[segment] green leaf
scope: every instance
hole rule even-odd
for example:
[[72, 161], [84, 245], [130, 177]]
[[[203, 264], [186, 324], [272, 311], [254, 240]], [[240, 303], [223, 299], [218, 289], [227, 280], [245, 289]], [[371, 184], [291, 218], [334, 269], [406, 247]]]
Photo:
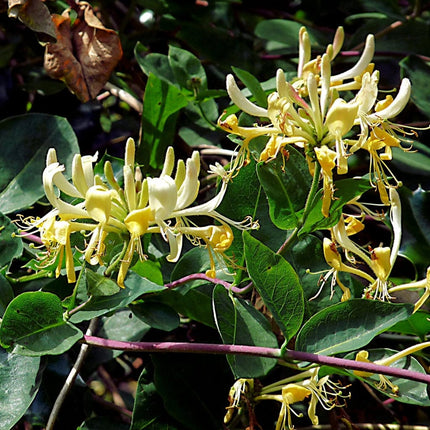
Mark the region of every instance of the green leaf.
[[83, 335], [81, 331], [71, 324], [64, 321], [63, 316], [63, 308], [60, 299], [53, 293], [39, 292], [25, 292], [16, 297], [7, 308], [0, 327], [0, 337], [1, 345], [6, 348], [13, 348], [13, 352], [25, 355], [35, 356], [48, 354], [53, 355], [60, 354], [71, 348]]
[[232, 66], [232, 70], [236, 75], [249, 90], [254, 97], [257, 104], [258, 105], [264, 108], [268, 107], [267, 106], [267, 96], [260, 83], [257, 78], [250, 73], [237, 67]]
[[289, 157], [287, 161], [284, 157], [280, 155], [274, 160], [267, 163], [259, 163], [257, 166], [257, 174], [266, 194], [269, 203], [271, 220], [279, 229], [291, 229], [296, 227], [301, 216], [312, 181], [307, 164], [303, 156], [294, 147], [289, 147]]
[[299, 31], [302, 26], [303, 25], [293, 21], [281, 19], [273, 19], [269, 20], [265, 20], [258, 23], [255, 29], [255, 34], [259, 37], [265, 39], [279, 42], [287, 46], [297, 49], [297, 43]]
[[22, 240], [19, 236], [17, 227], [13, 224], [9, 218], [4, 215], [0, 213], [0, 268], [5, 266], [9, 266], [12, 260], [17, 257], [21, 256], [23, 249], [23, 244]]
[[[213, 296], [214, 316], [218, 330], [220, 334], [224, 344], [242, 345], [259, 346], [273, 348], [278, 348], [277, 339], [273, 332], [267, 319], [253, 307], [249, 305], [246, 301], [231, 297], [223, 286], [217, 285], [214, 291]], [[265, 376], [276, 364], [276, 360], [266, 358], [235, 355], [228, 355], [227, 359], [231, 368], [235, 378], [255, 378]]]
[[171, 143], [173, 139], [178, 111], [188, 104], [187, 100], [176, 87], [163, 81], [153, 74], [150, 74], [147, 82], [143, 104], [142, 121], [142, 134], [139, 146], [136, 153], [136, 158], [138, 162], [146, 166], [150, 165], [153, 169], [160, 169], [163, 165], [166, 149]]
[[[427, 389], [427, 384], [397, 377], [389, 376], [385, 377], [398, 386], [399, 390], [397, 394], [393, 394], [388, 386], [386, 390], [382, 390], [378, 384], [380, 380], [379, 374], [375, 374], [366, 378], [359, 377], [352, 372], [348, 371], [355, 377], [364, 381], [382, 393], [400, 402], [410, 404], [418, 405], [422, 407], [426, 406], [430, 406], [430, 401]], [[412, 356], [402, 358], [390, 365], [390, 367], [399, 368], [426, 374], [426, 372], [419, 362]], [[377, 360], [382, 360], [388, 358], [398, 352], [391, 349], [385, 349], [380, 348], [376, 349], [369, 349], [369, 359], [374, 362]], [[355, 353], [350, 353], [343, 358], [355, 360]]]
[[360, 196], [365, 192], [372, 188], [368, 179], [360, 178], [349, 178], [335, 181], [335, 190], [334, 199], [331, 204], [328, 218], [324, 217], [321, 212], [322, 208], [322, 189], [316, 195], [313, 202], [312, 208], [309, 213], [302, 228], [300, 229], [299, 236], [313, 232], [318, 230], [327, 229], [333, 226], [339, 221], [344, 205], [346, 204], [356, 197]]
[[283, 333], [287, 341], [291, 339], [297, 332], [301, 325], [304, 313], [304, 304], [303, 291], [296, 273], [290, 264], [281, 256], [275, 253], [260, 242], [252, 237], [248, 232], [244, 232], [243, 236], [244, 240], [247, 269], [255, 287]]
[[408, 77], [412, 83], [412, 89], [411, 98], [420, 111], [426, 115], [426, 117], [430, 116], [430, 89], [428, 83], [428, 79], [430, 75], [430, 69], [429, 65], [417, 56], [408, 56], [400, 61], [400, 63], [402, 77]]
[[0, 317], [3, 317], [5, 311], [9, 303], [13, 300], [14, 296], [14, 293], [12, 287], [4, 276], [0, 273]]
[[161, 302], [167, 304], [181, 314], [191, 319], [202, 323], [210, 327], [216, 328], [213, 318], [212, 305], [212, 294], [213, 284], [207, 284], [189, 289], [186, 286], [177, 288], [173, 290], [169, 290], [157, 295], [157, 299]]
[[393, 147], [393, 159], [391, 162], [398, 169], [406, 175], [421, 175], [425, 176], [430, 174], [430, 148], [426, 145], [417, 141], [411, 141], [412, 151], [405, 151], [399, 148]]
[[425, 341], [426, 337], [430, 331], [430, 314], [427, 312], [419, 310], [413, 314], [407, 319], [399, 322], [389, 329], [389, 330], [397, 333], [413, 335], [417, 336], [423, 341]]
[[158, 53], [153, 53], [147, 54], [142, 44], [139, 41], [136, 45], [134, 53], [137, 61], [143, 72], [149, 77], [150, 73], [156, 76], [160, 79], [168, 84], [172, 85], [176, 85], [176, 80], [170, 65], [167, 55], [162, 54]]
[[196, 90], [197, 93], [200, 89], [205, 90], [207, 89], [207, 80], [205, 71], [197, 57], [188, 51], [171, 45], [169, 47], [168, 60], [176, 80], [180, 87], [185, 88], [191, 91]]
[[46, 154], [49, 148], [56, 147], [59, 162], [66, 165], [66, 170], [71, 167], [73, 155], [80, 152], [76, 137], [70, 125], [66, 119], [56, 116], [44, 114], [27, 114], [6, 119], [0, 122], [0, 133], [2, 137], [0, 141], [0, 163], [2, 167], [0, 173], [0, 203], [1, 211], [6, 214], [26, 208], [31, 205], [44, 195], [42, 180], [42, 173], [45, 167]]
[[99, 296], [111, 296], [119, 292], [120, 288], [117, 283], [110, 279], [87, 268], [85, 271], [88, 295], [96, 297]]
[[168, 305], [154, 301], [148, 301], [130, 305], [130, 308], [137, 318], [154, 328], [165, 331], [171, 331], [179, 327], [180, 322], [179, 315]]
[[163, 276], [160, 267], [160, 263], [148, 259], [146, 260], [140, 260], [130, 269], [135, 272], [141, 276], [159, 285], [163, 285]]
[[92, 297], [84, 307], [70, 317], [70, 321], [73, 323], [77, 323], [88, 320], [125, 307], [142, 295], [161, 291], [165, 289], [165, 287], [154, 283], [132, 272], [127, 277], [125, 283], [125, 288], [121, 289], [118, 293], [108, 296], [104, 296]]
[[[145, 334], [152, 328], [144, 322], [134, 316], [129, 309], [117, 310], [113, 315], [101, 317], [95, 335], [107, 339], [114, 339], [120, 341], [124, 341], [131, 342], [140, 341]], [[91, 348], [86, 360], [87, 372], [89, 368], [94, 370], [101, 364], [107, 362], [122, 354], [122, 351], [118, 350], [113, 350], [102, 348]]]
[[140, 375], [138, 380], [133, 410], [132, 422], [131, 423], [130, 430], [139, 430], [146, 429], [161, 416], [165, 415], [165, 412], [162, 406], [162, 400], [156, 389], [154, 384], [147, 381], [148, 377], [146, 369], [144, 369]]
[[[232, 182], [230, 182], [223, 200], [216, 211], [233, 220], [243, 220], [246, 216], [251, 216], [254, 220], [258, 220], [260, 228], [253, 233], [255, 237], [272, 249], [278, 249], [285, 239], [285, 233], [274, 226], [269, 216], [268, 203], [256, 173], [256, 165], [255, 161], [251, 159], [251, 163], [241, 169]], [[243, 252], [243, 247], [241, 231], [237, 229], [233, 229], [234, 233], [234, 240], [232, 245], [227, 252], [228, 255], [233, 255], [238, 264], [242, 264]]]
[[1, 428], [6, 429], [12, 429], [14, 426], [25, 413], [35, 397], [38, 391], [41, 381], [39, 370], [40, 361], [40, 357], [27, 357], [15, 354], [10, 354], [0, 348], [0, 404], [2, 405], [0, 409], [0, 418]]
[[296, 340], [296, 350], [325, 355], [331, 355], [363, 348], [376, 336], [391, 327], [398, 322], [406, 319], [413, 313], [413, 306], [406, 304], [395, 304], [363, 299], [350, 299], [350, 300], [330, 306], [311, 317], [301, 329]]

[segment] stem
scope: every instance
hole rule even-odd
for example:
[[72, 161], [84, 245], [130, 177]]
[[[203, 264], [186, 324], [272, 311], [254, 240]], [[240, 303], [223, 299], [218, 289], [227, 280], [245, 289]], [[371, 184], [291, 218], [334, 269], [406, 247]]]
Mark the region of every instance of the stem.
[[[62, 405], [74, 382], [79, 372], [89, 348], [89, 344], [82, 344], [80, 351], [75, 363], [70, 372], [55, 402], [49, 417], [47, 425], [45, 430], [53, 430], [55, 422], [57, 418]], [[97, 319], [93, 318], [90, 323], [85, 336], [91, 336], [96, 327]]]
[[238, 294], [242, 294], [250, 288], [249, 284], [242, 288], [235, 287], [230, 283], [226, 281], [222, 280], [218, 278], [212, 278], [202, 273], [194, 273], [196, 274], [191, 274], [179, 279], [164, 285], [167, 288], [172, 289], [176, 287], [191, 281], [201, 279], [210, 282], [214, 284], [219, 284], [223, 286], [227, 289], [233, 292]]
[[126, 252], [128, 246], [129, 240], [125, 240], [123, 244], [123, 247], [120, 253], [117, 257], [107, 268], [104, 274], [106, 277], [110, 277], [110, 276], [115, 268], [123, 258]]
[[324, 356], [311, 353], [289, 350], [288, 349], [283, 357], [280, 349], [254, 346], [178, 342], [128, 342], [105, 339], [88, 335], [85, 335], [83, 340], [84, 344], [110, 349], [126, 351], [135, 351], [157, 353], [156, 352], [214, 354], [223, 355], [228, 354], [256, 356], [276, 359], [280, 360], [285, 359], [312, 362], [321, 365], [326, 365], [340, 368], [370, 372], [371, 373], [383, 374], [430, 384], [430, 376], [419, 372], [403, 369], [335, 357]]

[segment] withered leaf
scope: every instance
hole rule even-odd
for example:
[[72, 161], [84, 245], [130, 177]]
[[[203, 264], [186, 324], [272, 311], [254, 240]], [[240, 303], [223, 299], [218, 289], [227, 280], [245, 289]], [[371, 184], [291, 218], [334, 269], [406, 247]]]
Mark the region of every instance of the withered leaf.
[[44, 43], [49, 42], [54, 42], [56, 39], [56, 35], [55, 28], [52, 22], [49, 10], [45, 4], [40, 0], [8, 0], [8, 17], [18, 18], [26, 26], [38, 34], [39, 41]]
[[119, 38], [115, 31], [105, 28], [95, 15], [90, 5], [85, 2], [78, 2], [79, 14], [72, 26], [68, 13], [53, 16], [53, 22], [56, 28], [57, 42], [48, 44], [45, 53], [45, 68], [50, 76], [64, 81], [70, 90], [81, 100], [85, 102], [96, 97], [107, 81], [122, 55], [122, 50]]

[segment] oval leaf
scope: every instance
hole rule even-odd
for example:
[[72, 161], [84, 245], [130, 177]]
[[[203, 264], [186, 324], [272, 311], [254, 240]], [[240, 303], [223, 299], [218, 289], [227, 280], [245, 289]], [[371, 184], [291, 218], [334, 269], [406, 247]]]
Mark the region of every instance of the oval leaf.
[[58, 159], [67, 166], [65, 171], [71, 171], [72, 160], [75, 153], [80, 153], [76, 137], [72, 128], [66, 119], [56, 116], [44, 114], [27, 114], [6, 119], [0, 122], [0, 133], [2, 137], [0, 141], [0, 164], [2, 168], [0, 172], [0, 205], [2, 212], [7, 214], [27, 207], [31, 205], [44, 195], [42, 183], [42, 173], [45, 166], [46, 153], [50, 147], [56, 147]]
[[287, 341], [296, 334], [302, 322], [304, 311], [304, 303], [303, 290], [300, 284], [298, 276], [290, 264], [281, 256], [275, 253], [248, 233], [244, 232], [245, 257], [249, 274], [256, 288], [263, 300], [285, 337]]
[[[238, 345], [262, 346], [272, 348], [278, 348], [277, 339], [273, 332], [267, 319], [253, 307], [243, 300], [231, 297], [223, 286], [217, 285], [214, 290], [213, 297], [213, 302], [214, 316], [218, 330], [224, 343]], [[266, 375], [276, 364], [276, 360], [266, 358], [235, 355], [227, 355], [227, 359], [229, 363], [235, 378], [254, 378]]]
[[25, 292], [16, 297], [8, 306], [4, 315], [2, 323], [0, 327], [0, 341], [2, 346], [6, 348], [14, 348], [13, 352], [25, 355], [42, 355], [49, 354], [53, 355], [65, 352], [83, 336], [82, 332], [74, 326], [64, 321], [63, 316], [63, 308], [60, 300], [55, 294], [44, 292], [37, 292]]
[[22, 253], [23, 249], [23, 244], [21, 239], [18, 234], [18, 230], [8, 217], [0, 213], [0, 267], [8, 266], [13, 258], [19, 257]]
[[292, 147], [289, 147], [289, 155], [288, 160], [283, 156], [279, 156], [274, 160], [267, 163], [259, 163], [257, 166], [257, 172], [259, 180], [265, 191], [269, 204], [271, 221], [280, 229], [291, 229], [297, 226], [298, 221], [301, 216], [312, 181], [307, 164], [303, 156], [296, 150]]
[[296, 342], [296, 350], [325, 355], [330, 355], [354, 350], [364, 347], [376, 336], [391, 327], [398, 322], [406, 319], [413, 313], [413, 306], [405, 304], [395, 304], [363, 299], [353, 299], [333, 305], [319, 312], [309, 319], [298, 334]]
[[11, 429], [25, 413], [32, 402], [38, 391], [41, 380], [39, 376], [39, 371], [40, 357], [26, 357], [14, 354], [9, 354], [0, 348], [0, 384], [1, 388], [0, 393], [0, 418], [1, 428], [6, 429]]

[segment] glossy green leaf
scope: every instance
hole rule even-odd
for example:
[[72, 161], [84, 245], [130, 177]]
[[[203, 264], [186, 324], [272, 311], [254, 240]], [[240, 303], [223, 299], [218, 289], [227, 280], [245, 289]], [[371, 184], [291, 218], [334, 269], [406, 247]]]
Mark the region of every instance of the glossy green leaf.
[[250, 73], [237, 67], [232, 67], [232, 69], [235, 74], [242, 82], [245, 86], [251, 93], [254, 97], [257, 104], [258, 105], [265, 108], [267, 107], [267, 96], [260, 83], [257, 78]]
[[187, 100], [180, 90], [160, 79], [155, 74], [150, 74], [147, 82], [143, 104], [142, 121], [142, 133], [140, 143], [136, 153], [136, 158], [138, 162], [156, 169], [161, 168], [163, 164], [166, 150], [173, 140], [176, 120], [178, 111], [188, 104]]
[[[404, 403], [422, 406], [430, 406], [430, 401], [428, 393], [428, 388], [427, 384], [402, 378], [390, 376], [385, 377], [391, 382], [399, 388], [398, 393], [394, 395], [389, 387], [384, 390], [378, 385], [380, 382], [380, 377], [376, 374], [366, 378], [359, 377], [354, 374], [355, 377], [364, 381], [372, 386], [372, 387], [397, 401]], [[426, 372], [417, 359], [411, 356], [402, 358], [390, 365], [391, 367], [410, 370], [425, 374]], [[369, 349], [369, 359], [374, 362], [377, 360], [382, 360], [387, 358], [398, 352], [390, 349], [385, 349], [380, 348], [376, 349]], [[347, 359], [355, 359], [355, 352], [344, 357]]]
[[165, 287], [154, 283], [132, 272], [127, 277], [125, 283], [125, 287], [115, 294], [107, 296], [92, 297], [84, 307], [70, 317], [70, 321], [73, 323], [77, 323], [88, 320], [125, 307], [142, 295], [161, 291], [165, 289]]
[[302, 214], [312, 181], [307, 164], [303, 156], [294, 148], [290, 146], [288, 159], [280, 155], [274, 160], [267, 163], [259, 163], [257, 166], [257, 174], [268, 200], [270, 209], [270, 217], [273, 223], [280, 229], [291, 229], [297, 226], [299, 220]]
[[0, 421], [2, 429], [12, 429], [27, 410], [37, 393], [41, 382], [39, 367], [40, 361], [40, 357], [27, 357], [15, 354], [9, 354], [0, 347], [0, 384], [1, 388], [0, 393]]
[[427, 312], [419, 310], [413, 314], [407, 319], [397, 323], [389, 330], [397, 333], [413, 335], [417, 336], [423, 341], [425, 341], [426, 337], [430, 332], [430, 314]]
[[86, 278], [88, 295], [96, 297], [99, 296], [111, 296], [119, 292], [120, 288], [117, 283], [110, 279], [104, 276], [89, 269], [86, 269]]
[[200, 322], [210, 327], [215, 328], [215, 323], [213, 318], [212, 305], [212, 294], [213, 284], [207, 284], [190, 289], [185, 286], [166, 291], [158, 295], [157, 299], [161, 302], [166, 304], [182, 315], [186, 316], [192, 320]]
[[362, 348], [368, 344], [374, 337], [388, 329], [398, 322], [406, 319], [412, 314], [413, 306], [406, 304], [398, 304], [362, 299], [350, 299], [350, 300], [330, 306], [314, 315], [304, 324], [297, 337], [296, 344], [296, 350], [325, 355], [330, 355]]
[[14, 258], [18, 257], [22, 254], [23, 250], [23, 244], [22, 240], [18, 235], [18, 230], [16, 226], [11, 221], [8, 217], [0, 213], [0, 267], [9, 266], [11, 262]]
[[130, 308], [135, 316], [149, 326], [164, 331], [171, 331], [178, 328], [180, 322], [179, 315], [168, 305], [154, 301], [148, 301], [146, 302], [142, 302], [130, 305]]
[[430, 67], [424, 60], [417, 56], [413, 55], [407, 57], [400, 61], [401, 72], [404, 77], [408, 77], [412, 83], [412, 88], [411, 99], [415, 104], [426, 116], [430, 116], [430, 91], [428, 83], [428, 78], [430, 74]]
[[64, 321], [63, 316], [63, 308], [60, 299], [52, 293], [37, 291], [39, 292], [25, 292], [16, 297], [7, 308], [0, 327], [0, 340], [3, 347], [11, 349], [16, 353], [35, 356], [48, 354], [53, 355], [60, 354], [71, 348], [83, 335], [79, 329], [71, 324]]
[[56, 148], [59, 161], [66, 166], [66, 172], [71, 167], [72, 159], [75, 153], [80, 153], [76, 137], [70, 125], [66, 119], [56, 116], [44, 114], [25, 114], [0, 121], [0, 133], [2, 137], [0, 141], [0, 193], [0, 207], [2, 212], [6, 214], [26, 208], [31, 205], [44, 195], [42, 183], [42, 173], [45, 167], [47, 150], [52, 147]]
[[[275, 335], [272, 330], [268, 321], [263, 315], [245, 301], [231, 296], [222, 285], [217, 285], [214, 291], [213, 296], [214, 316], [218, 330], [224, 343], [226, 344], [259, 346], [273, 348], [278, 348], [278, 343]], [[276, 364], [276, 360], [266, 358], [235, 355], [228, 355], [227, 358], [235, 378], [252, 378], [261, 377], [267, 374]]]
[[159, 285], [163, 285], [163, 276], [160, 267], [160, 263], [148, 259], [146, 260], [140, 260], [130, 269], [135, 272], [141, 276]]
[[191, 91], [196, 90], [197, 93], [200, 89], [205, 90], [207, 89], [207, 80], [205, 71], [197, 57], [188, 51], [171, 45], [169, 48], [168, 56], [168, 60], [174, 75], [177, 83], [179, 83], [180, 87], [185, 88]]
[[430, 174], [430, 148], [423, 143], [416, 141], [411, 141], [412, 151], [405, 151], [399, 148], [393, 147], [393, 158], [390, 162], [405, 175], [419, 175], [424, 176]]
[[[232, 182], [230, 182], [223, 200], [217, 211], [231, 219], [240, 221], [246, 218], [244, 217], [250, 216], [259, 222], [260, 228], [252, 233], [255, 237], [272, 249], [278, 249], [285, 239], [284, 232], [275, 227], [269, 216], [269, 212], [268, 203], [256, 173], [256, 163], [251, 159], [251, 163], [241, 169]], [[242, 264], [243, 247], [241, 231], [237, 229], [233, 229], [234, 233], [234, 242], [227, 252], [228, 255], [233, 255], [238, 264]]]
[[313, 204], [304, 224], [299, 233], [299, 236], [313, 232], [318, 230], [327, 229], [333, 226], [339, 221], [344, 205], [365, 192], [372, 188], [368, 179], [360, 178], [352, 178], [350, 179], [342, 179], [335, 182], [335, 190], [334, 199], [331, 204], [330, 209], [329, 216], [325, 218], [322, 212], [322, 190], [315, 196]]
[[248, 233], [244, 231], [244, 236], [245, 253], [247, 268], [254, 285], [285, 337], [287, 341], [296, 334], [301, 325], [304, 313], [304, 305], [303, 290], [300, 284], [298, 276], [290, 264], [281, 256], [275, 253]]
[[299, 31], [302, 26], [303, 25], [295, 21], [280, 19], [272, 19], [259, 22], [255, 29], [255, 34], [259, 37], [265, 39], [279, 42], [284, 45], [292, 47], [296, 49]]
[[168, 84], [172, 85], [176, 85], [176, 80], [170, 65], [167, 55], [162, 54], [158, 53], [151, 53], [147, 54], [142, 44], [138, 42], [135, 48], [135, 57], [139, 65], [148, 78], [151, 73]]
[[150, 428], [149, 426], [155, 422], [164, 412], [161, 402], [161, 398], [158, 393], [153, 383], [148, 383], [148, 377], [145, 370], [144, 370], [139, 377], [137, 385], [135, 399], [134, 403], [132, 420], [130, 430], [140, 430]]

